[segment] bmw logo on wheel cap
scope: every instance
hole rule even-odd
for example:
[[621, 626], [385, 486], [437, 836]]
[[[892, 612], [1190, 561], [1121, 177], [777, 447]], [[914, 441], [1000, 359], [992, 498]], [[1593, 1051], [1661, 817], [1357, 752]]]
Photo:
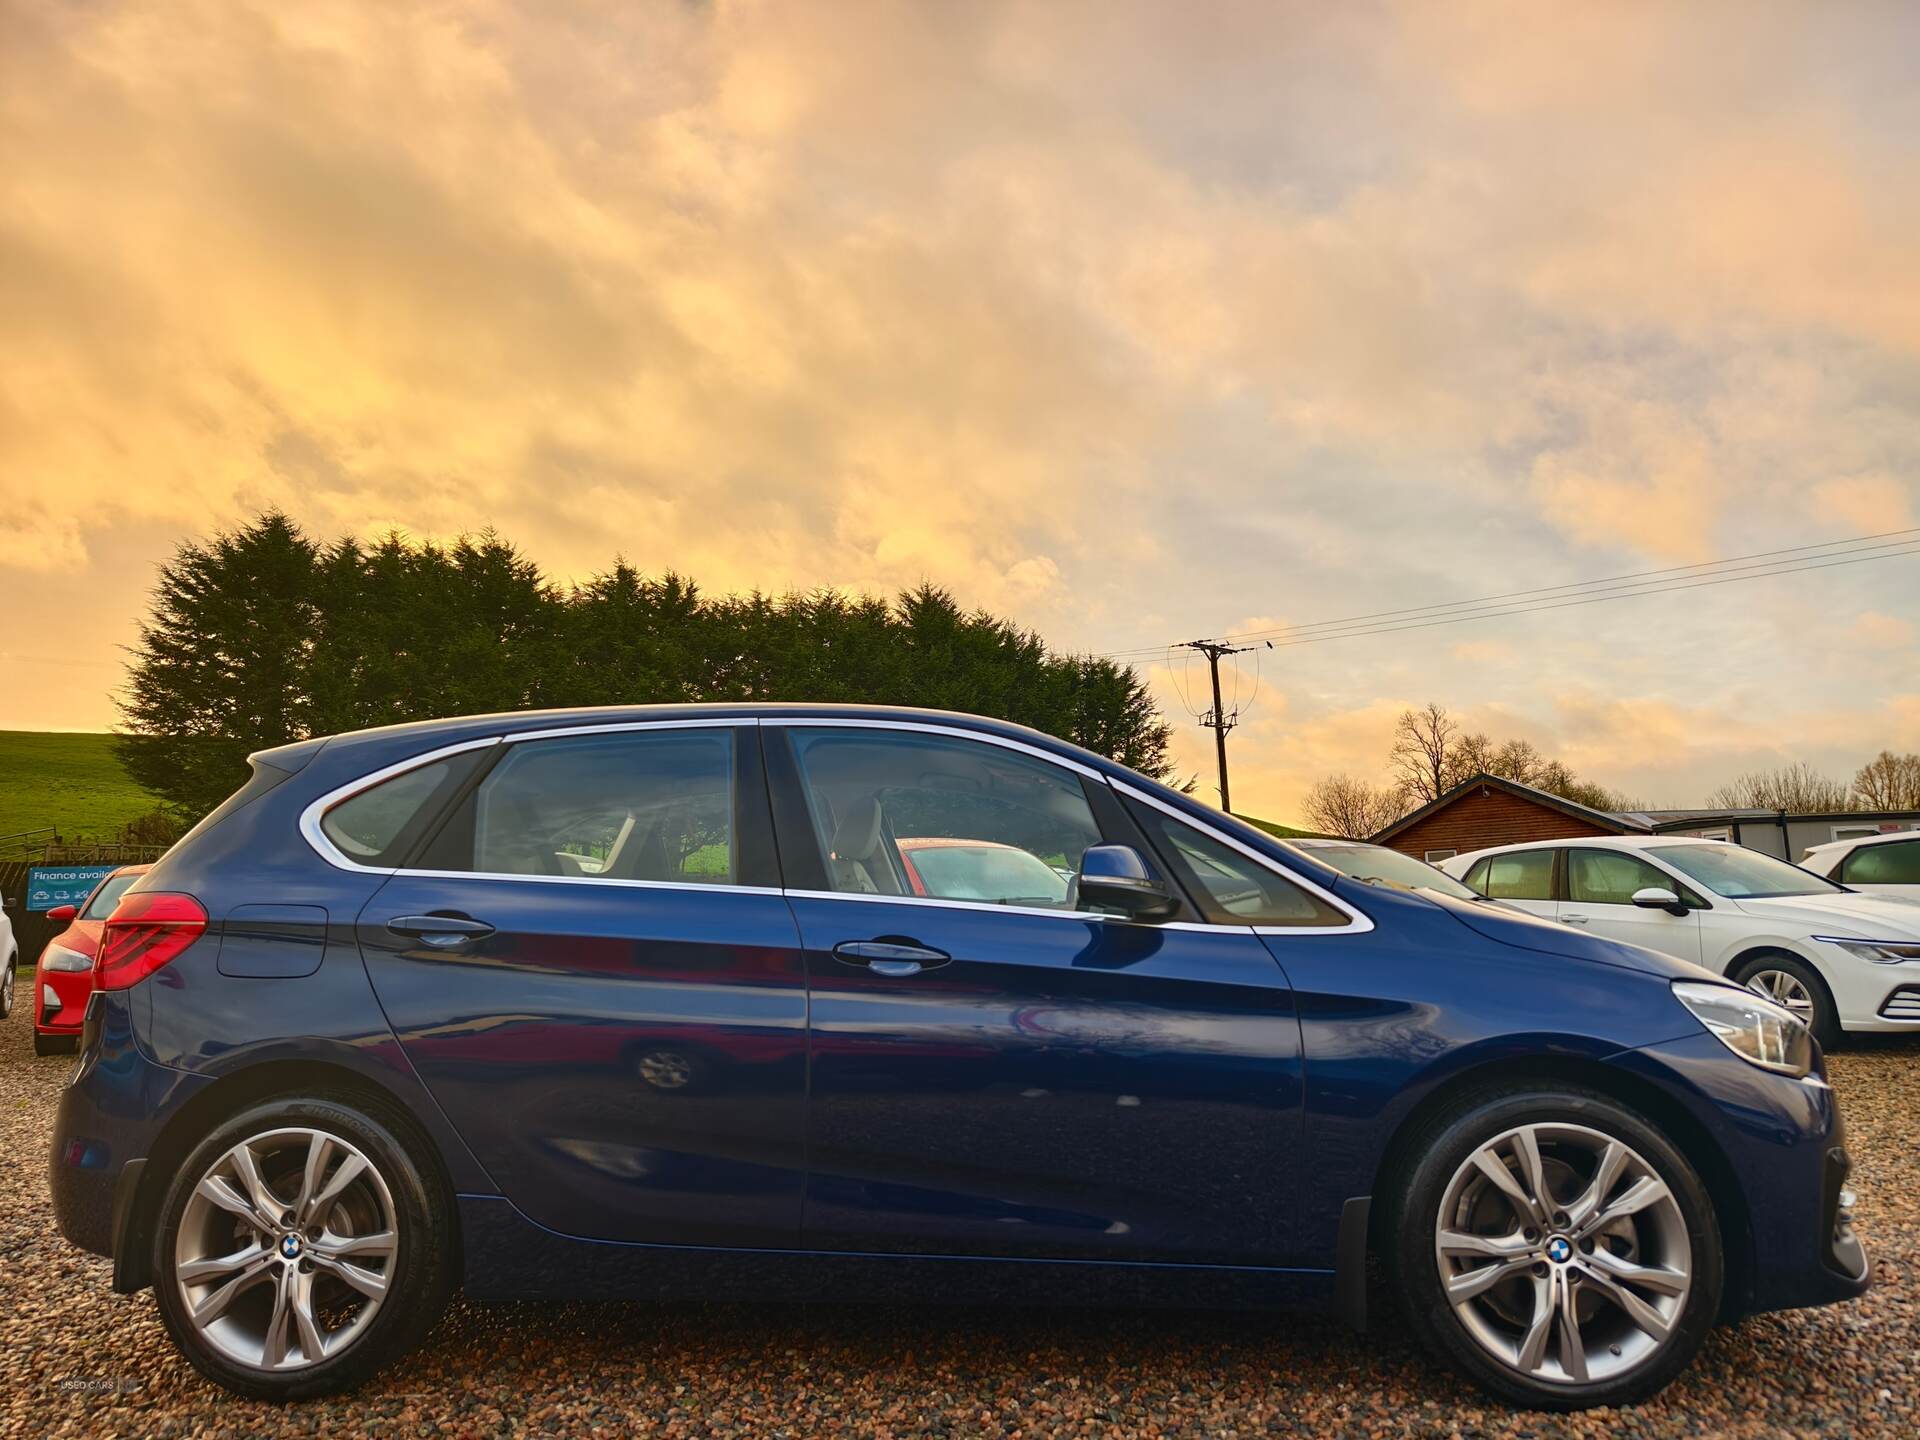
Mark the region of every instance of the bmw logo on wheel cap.
[[285, 1259], [292, 1260], [299, 1256], [301, 1249], [301, 1243], [299, 1237], [291, 1233], [282, 1237], [279, 1243], [279, 1251]]
[[1554, 1236], [1547, 1242], [1546, 1251], [1547, 1258], [1555, 1263], [1564, 1263], [1570, 1259], [1572, 1254], [1572, 1246], [1566, 1238], [1561, 1236]]

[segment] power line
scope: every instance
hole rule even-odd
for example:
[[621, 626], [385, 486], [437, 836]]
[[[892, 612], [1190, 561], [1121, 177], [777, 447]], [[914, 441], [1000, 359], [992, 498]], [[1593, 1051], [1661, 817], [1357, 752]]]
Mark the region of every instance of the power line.
[[[1386, 632], [1393, 629], [1428, 628], [1424, 625], [1380, 625], [1373, 623], [1421, 616], [1436, 623], [1562, 608], [1569, 603], [1585, 603], [1701, 587], [1703, 583], [1728, 583], [1914, 554], [1912, 538], [1874, 545], [1891, 537], [1920, 537], [1920, 526], [1810, 545], [1727, 557], [1718, 560], [1439, 603], [1226, 635], [1224, 641], [1286, 636], [1279, 644], [1308, 643], [1304, 637], [1327, 638]], [[1105, 651], [1101, 658], [1116, 659], [1159, 652], [1160, 646]], [[1556, 595], [1558, 603], [1515, 607], [1506, 601]], [[1705, 581], [1698, 572], [1710, 572], [1713, 578]]]
[[1673, 592], [1768, 578], [1772, 575], [1785, 575], [1920, 554], [1920, 544], [1893, 554], [1860, 556], [1856, 558], [1798, 565], [1761, 574], [1720, 576], [1625, 593], [1600, 594], [1536, 605], [1450, 616], [1427, 620], [1378, 626], [1373, 628], [1307, 635], [1296, 639], [1279, 639], [1267, 642], [1276, 648], [1420, 629], [1512, 615], [1521, 615]]

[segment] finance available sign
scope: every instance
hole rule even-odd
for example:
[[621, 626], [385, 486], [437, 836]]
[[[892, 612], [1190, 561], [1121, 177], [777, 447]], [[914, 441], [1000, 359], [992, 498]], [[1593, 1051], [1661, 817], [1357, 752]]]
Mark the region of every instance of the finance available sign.
[[100, 880], [117, 867], [110, 865], [86, 866], [30, 866], [26, 891], [26, 911], [42, 912], [65, 905], [80, 905]]

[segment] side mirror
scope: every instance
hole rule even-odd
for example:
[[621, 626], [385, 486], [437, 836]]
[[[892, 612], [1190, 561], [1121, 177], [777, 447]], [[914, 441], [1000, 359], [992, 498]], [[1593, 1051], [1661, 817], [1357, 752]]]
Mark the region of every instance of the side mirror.
[[1177, 911], [1178, 903], [1165, 883], [1152, 875], [1139, 852], [1125, 845], [1098, 845], [1084, 851], [1079, 878], [1079, 903], [1083, 906], [1104, 906], [1122, 911], [1129, 919], [1142, 920], [1164, 919]]
[[1663, 887], [1648, 887], [1637, 891], [1631, 897], [1632, 903], [1637, 907], [1651, 909], [1662, 909], [1676, 915], [1685, 915], [1689, 910], [1675, 892]]
[[70, 904], [66, 904], [51, 908], [44, 914], [47, 922], [57, 924], [65, 924], [74, 920], [78, 913], [77, 906]]

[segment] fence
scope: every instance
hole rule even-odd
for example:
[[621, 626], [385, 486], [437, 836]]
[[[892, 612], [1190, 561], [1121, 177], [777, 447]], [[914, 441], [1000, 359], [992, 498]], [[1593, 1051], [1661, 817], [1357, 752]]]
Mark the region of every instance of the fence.
[[[49, 923], [42, 912], [26, 910], [29, 872], [33, 866], [51, 864], [135, 864], [158, 860], [168, 846], [87, 842], [62, 843], [49, 827], [44, 833], [48, 838], [30, 847], [23, 847], [0, 859], [0, 900], [12, 925], [21, 965], [34, 965], [44, 945], [64, 925]], [[26, 993], [16, 986], [16, 998]], [[23, 832], [31, 837], [43, 832]], [[5, 840], [17, 840], [22, 837], [12, 835]]]

